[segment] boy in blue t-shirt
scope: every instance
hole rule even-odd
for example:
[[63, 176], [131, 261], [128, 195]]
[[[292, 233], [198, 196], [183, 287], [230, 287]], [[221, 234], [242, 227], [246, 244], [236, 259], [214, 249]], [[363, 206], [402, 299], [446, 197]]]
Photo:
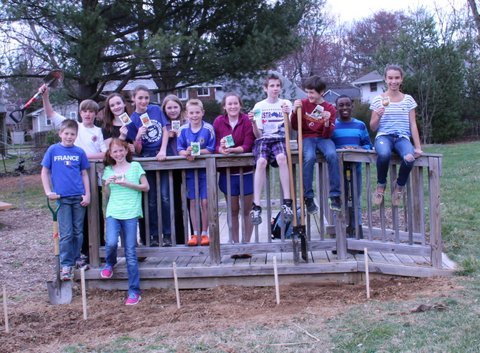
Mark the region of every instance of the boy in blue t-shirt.
[[80, 260], [80, 252], [83, 240], [83, 226], [86, 208], [90, 201], [90, 188], [88, 174], [89, 163], [85, 151], [74, 144], [78, 131], [78, 125], [75, 120], [67, 119], [61, 122], [59, 134], [62, 141], [49, 147], [42, 161], [41, 180], [45, 193], [50, 200], [56, 200], [59, 206], [58, 215], [60, 242], [60, 251], [61, 279], [65, 281], [73, 279], [73, 268], [76, 262]]
[[[332, 136], [332, 140], [335, 144], [336, 148], [357, 149], [371, 149], [371, 141], [365, 124], [361, 121], [351, 116], [353, 104], [352, 100], [349, 96], [341, 95], [336, 99], [336, 107], [338, 112], [338, 116]], [[345, 162], [344, 167], [345, 199], [348, 207], [349, 200], [351, 195], [352, 205], [355, 205], [358, 211], [357, 213], [359, 228], [359, 238], [363, 238], [361, 210], [361, 194], [362, 180], [361, 173], [362, 167], [361, 163], [355, 163]], [[354, 215], [349, 213], [349, 223], [347, 229], [347, 235], [351, 236], [355, 236], [355, 230]], [[348, 187], [349, 184], [347, 178], [353, 181], [352, 172], [355, 168], [357, 185], [357, 194], [353, 195], [353, 186], [350, 191]]]
[[[214, 152], [215, 148], [215, 133], [212, 125], [203, 121], [204, 111], [202, 102], [197, 99], [190, 99], [186, 105], [186, 115], [189, 122], [181, 127], [177, 141], [177, 151], [180, 156], [185, 156], [187, 160], [193, 161], [196, 156], [203, 154], [210, 154]], [[201, 201], [201, 223], [202, 227], [200, 243], [203, 247], [209, 245], [208, 228], [208, 207], [207, 194], [206, 169], [198, 169], [198, 182], [199, 194]], [[186, 173], [186, 178], [188, 197], [190, 200], [190, 214], [194, 231], [193, 234], [188, 242], [188, 246], [197, 246], [199, 241], [198, 231], [199, 227], [196, 210], [196, 200], [195, 179], [195, 170], [188, 170]]]

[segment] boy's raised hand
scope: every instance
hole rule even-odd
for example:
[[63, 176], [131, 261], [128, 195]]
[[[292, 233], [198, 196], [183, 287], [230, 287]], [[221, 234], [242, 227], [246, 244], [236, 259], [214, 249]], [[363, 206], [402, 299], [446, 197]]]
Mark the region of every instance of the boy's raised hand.
[[302, 101], [299, 99], [298, 99], [294, 101], [293, 107], [295, 110], [302, 107]]
[[[288, 104], [284, 101], [281, 107], [282, 107], [282, 112], [283, 114], [287, 114], [287, 115], [291, 113], [290, 108]], [[301, 101], [300, 102], [301, 104]]]

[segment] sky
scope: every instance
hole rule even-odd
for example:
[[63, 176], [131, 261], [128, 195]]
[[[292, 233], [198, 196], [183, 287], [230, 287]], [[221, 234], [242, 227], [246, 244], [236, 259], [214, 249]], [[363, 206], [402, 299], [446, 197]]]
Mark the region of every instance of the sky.
[[449, 12], [453, 4], [458, 9], [464, 7], [468, 1], [462, 0], [390, 0], [327, 0], [327, 9], [331, 9], [334, 16], [338, 16], [341, 22], [350, 22], [368, 17], [381, 10], [393, 11], [402, 10], [406, 12], [417, 8], [421, 5], [433, 11], [435, 10], [435, 5], [444, 10]]

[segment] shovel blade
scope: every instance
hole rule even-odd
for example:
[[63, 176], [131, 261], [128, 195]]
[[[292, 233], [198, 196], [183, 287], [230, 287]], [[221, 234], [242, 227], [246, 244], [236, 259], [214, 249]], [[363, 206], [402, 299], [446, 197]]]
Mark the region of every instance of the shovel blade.
[[72, 281], [48, 281], [47, 286], [49, 297], [49, 302], [53, 305], [71, 304], [72, 298]]

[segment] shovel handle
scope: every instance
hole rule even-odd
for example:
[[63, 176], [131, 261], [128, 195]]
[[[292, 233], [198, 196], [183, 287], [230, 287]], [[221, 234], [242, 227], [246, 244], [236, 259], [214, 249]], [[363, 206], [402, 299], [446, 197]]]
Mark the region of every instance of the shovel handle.
[[[61, 203], [56, 202], [56, 206], [52, 208], [51, 201], [47, 196], [47, 205], [52, 215], [53, 221], [56, 222], [57, 222], [57, 218], [59, 209], [61, 205], [59, 204]], [[57, 232], [58, 234], [58, 231]]]
[[59, 249], [59, 235], [58, 226], [58, 222], [54, 221], [53, 224], [53, 231], [54, 249], [54, 255], [57, 256], [58, 256], [60, 252]]
[[299, 107], [297, 109], [298, 134], [298, 147], [299, 169], [299, 192], [300, 214], [300, 225], [305, 225], [304, 218], [305, 217], [304, 212], [304, 196], [303, 173], [303, 140], [302, 109], [303, 108]]

